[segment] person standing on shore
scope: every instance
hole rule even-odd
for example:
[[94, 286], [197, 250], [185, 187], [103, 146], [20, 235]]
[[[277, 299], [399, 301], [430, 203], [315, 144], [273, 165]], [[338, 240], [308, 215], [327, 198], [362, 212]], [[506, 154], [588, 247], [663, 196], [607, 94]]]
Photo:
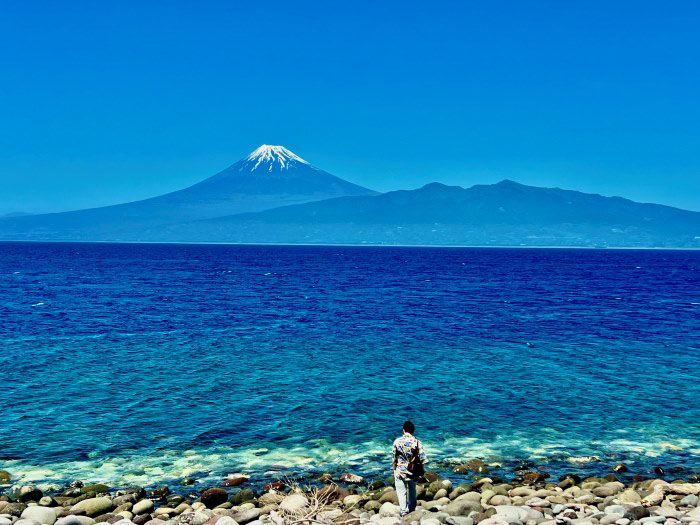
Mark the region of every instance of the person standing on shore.
[[393, 442], [393, 470], [401, 517], [415, 510], [417, 502], [416, 495], [416, 481], [424, 475], [423, 465], [428, 461], [421, 442], [414, 436], [415, 426], [411, 421], [406, 421], [403, 426], [403, 434]]

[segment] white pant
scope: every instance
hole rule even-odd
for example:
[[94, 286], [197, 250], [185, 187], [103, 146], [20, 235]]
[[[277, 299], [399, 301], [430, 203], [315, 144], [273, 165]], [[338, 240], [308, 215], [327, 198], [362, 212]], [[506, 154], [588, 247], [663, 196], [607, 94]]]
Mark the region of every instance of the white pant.
[[416, 497], [416, 482], [412, 480], [405, 480], [397, 478], [396, 477], [395, 482], [401, 517], [415, 510], [417, 502]]

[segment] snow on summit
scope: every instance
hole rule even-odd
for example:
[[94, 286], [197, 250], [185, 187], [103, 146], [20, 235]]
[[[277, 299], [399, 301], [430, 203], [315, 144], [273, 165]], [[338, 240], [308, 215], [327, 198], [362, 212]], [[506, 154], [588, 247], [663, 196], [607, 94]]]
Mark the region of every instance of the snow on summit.
[[309, 166], [309, 163], [291, 151], [280, 145], [271, 145], [263, 144], [249, 155], [240, 170], [243, 171], [255, 171], [259, 169], [266, 169], [268, 172], [288, 170], [299, 163]]

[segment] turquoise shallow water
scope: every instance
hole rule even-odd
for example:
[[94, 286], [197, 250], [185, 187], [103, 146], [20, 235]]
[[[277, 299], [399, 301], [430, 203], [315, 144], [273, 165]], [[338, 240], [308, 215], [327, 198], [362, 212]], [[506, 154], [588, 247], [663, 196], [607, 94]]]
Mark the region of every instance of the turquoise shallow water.
[[566, 471], [605, 473], [615, 462], [626, 461], [632, 474], [646, 475], [659, 465], [672, 477], [700, 473], [700, 372], [700, 252], [673, 251], [501, 249], [0, 243], [0, 382], [5, 402], [0, 424], [0, 466], [24, 480], [92, 480], [120, 484], [155, 484], [192, 476], [204, 484], [241, 470], [260, 482], [282, 476], [349, 470], [371, 477], [387, 477], [390, 445], [405, 418], [413, 419], [437, 470], [450, 471], [455, 464], [476, 456], [488, 460], [493, 474], [510, 476], [521, 460], [554, 476]]

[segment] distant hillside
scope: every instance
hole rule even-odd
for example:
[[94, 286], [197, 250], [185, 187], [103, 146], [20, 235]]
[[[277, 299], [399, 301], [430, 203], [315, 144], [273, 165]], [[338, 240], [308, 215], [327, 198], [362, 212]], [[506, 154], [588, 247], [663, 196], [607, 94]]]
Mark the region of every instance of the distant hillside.
[[396, 191], [369, 197], [345, 197], [180, 225], [166, 233], [170, 239], [237, 242], [352, 243], [476, 245], [645, 246], [700, 247], [700, 213], [660, 205], [638, 203], [619, 197], [609, 197], [553, 188], [532, 187], [506, 180], [494, 185], [478, 185], [467, 189], [435, 183], [410, 191]]
[[348, 182], [317, 168], [282, 146], [263, 145], [247, 156], [221, 172], [190, 187], [160, 196], [140, 201], [105, 207], [77, 211], [7, 218], [0, 218], [0, 239], [51, 240], [158, 240], [162, 229], [176, 223], [240, 213], [258, 211], [286, 205], [344, 196], [373, 195], [377, 192]]

